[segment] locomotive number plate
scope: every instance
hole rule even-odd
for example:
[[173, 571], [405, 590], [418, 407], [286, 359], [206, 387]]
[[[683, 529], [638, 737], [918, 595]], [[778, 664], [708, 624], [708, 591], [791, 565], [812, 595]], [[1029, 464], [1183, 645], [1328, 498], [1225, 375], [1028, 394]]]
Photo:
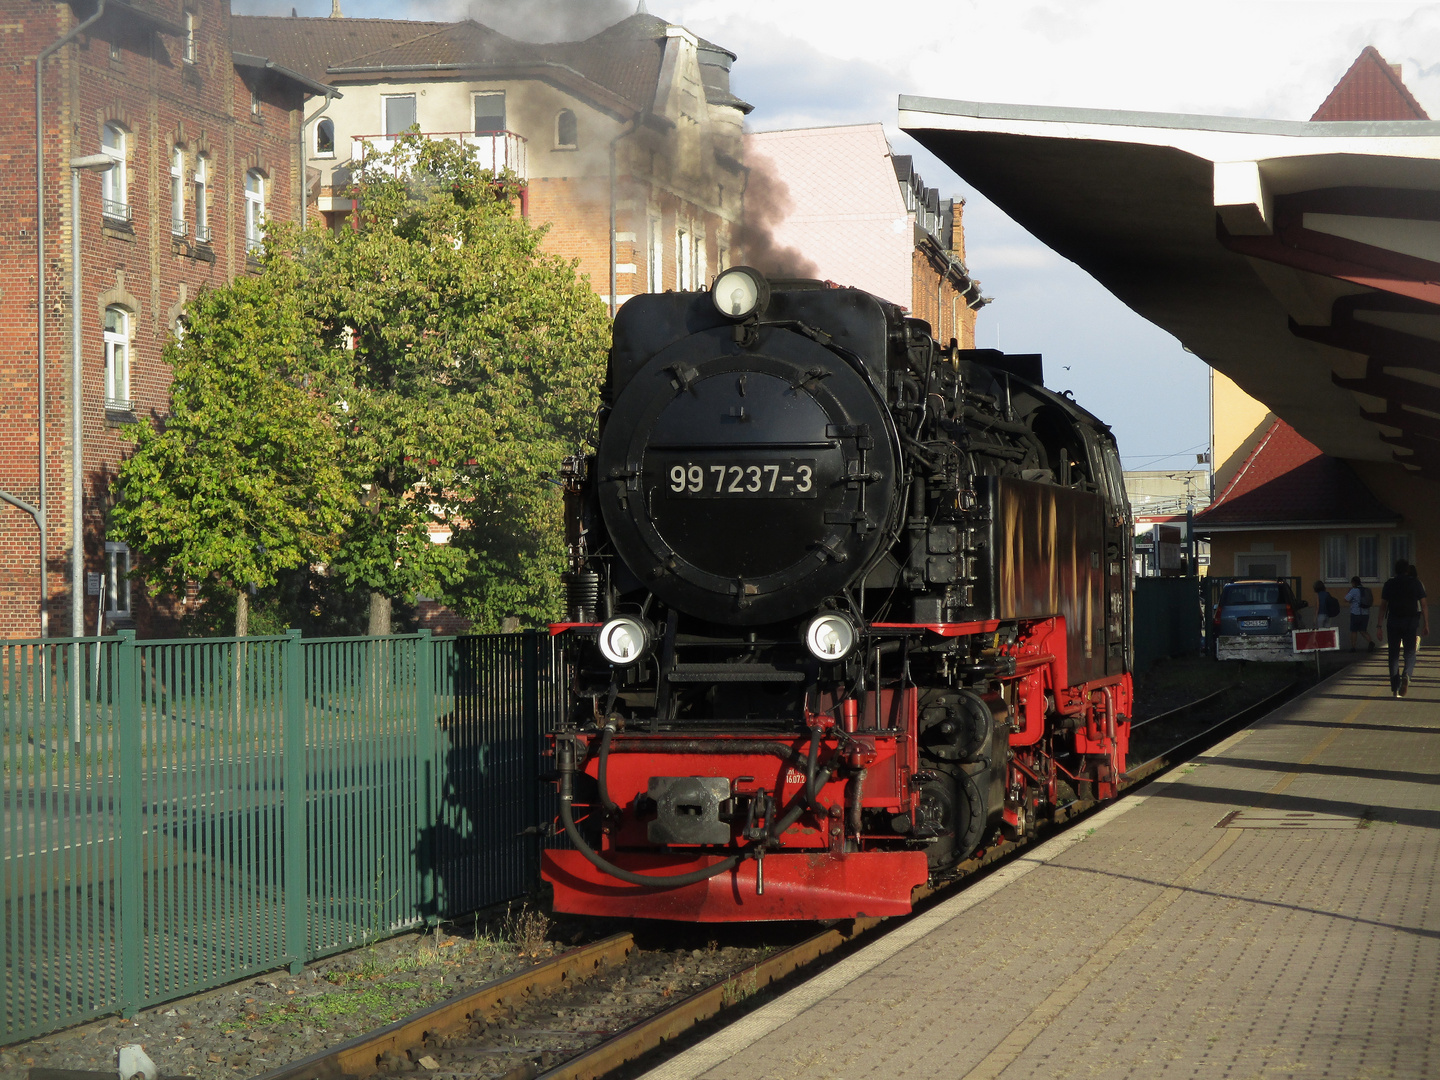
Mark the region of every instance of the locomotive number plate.
[[665, 491], [673, 498], [816, 498], [815, 463], [813, 459], [789, 459], [781, 461], [714, 464], [709, 463], [675, 462], [666, 471]]

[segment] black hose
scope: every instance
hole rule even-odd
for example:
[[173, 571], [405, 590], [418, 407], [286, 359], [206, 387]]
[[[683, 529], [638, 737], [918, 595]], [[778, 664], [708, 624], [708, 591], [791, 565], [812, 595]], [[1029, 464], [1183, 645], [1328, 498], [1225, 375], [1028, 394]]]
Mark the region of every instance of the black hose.
[[573, 776], [575, 764], [573, 744], [562, 743], [557, 748], [557, 763], [560, 774], [560, 817], [566, 836], [587, 861], [605, 873], [627, 883], [650, 887], [677, 888], [700, 882], [729, 871], [739, 864], [741, 855], [731, 856], [709, 867], [679, 875], [650, 876], [634, 873], [617, 866], [605, 859], [588, 844], [575, 823], [573, 816]]
[[811, 790], [816, 773], [816, 767], [818, 756], [818, 750], [821, 739], [821, 730], [817, 727], [810, 728], [811, 740], [808, 749], [806, 763], [806, 781], [801, 793], [805, 803], [813, 810], [820, 812], [814, 801], [818, 792]]
[[1018, 435], [1031, 434], [1031, 428], [1027, 424], [991, 416], [971, 406], [964, 406], [963, 415], [966, 420], [978, 425]]
[[610, 744], [616, 732], [613, 723], [606, 723], [602, 731], [598, 752], [597, 782], [601, 803], [608, 814], [618, 813], [619, 808], [608, 793], [607, 770]]
[[[820, 738], [819, 728], [812, 728], [811, 752], [807, 757], [807, 778], [800, 794], [785, 815], [771, 826], [765, 839], [743, 853], [730, 856], [711, 866], [679, 875], [642, 875], [618, 867], [604, 858], [585, 841], [573, 818], [573, 776], [575, 767], [573, 743], [562, 742], [557, 748], [557, 764], [560, 775], [560, 817], [566, 836], [587, 861], [603, 872], [624, 882], [648, 887], [677, 888], [697, 883], [730, 871], [753, 850], [757, 853], [774, 841], [797, 821], [808, 805], [812, 805], [819, 789], [829, 782], [842, 757], [838, 751], [818, 774], [814, 770]], [[600, 786], [602, 802], [609, 799], [601, 773]]]

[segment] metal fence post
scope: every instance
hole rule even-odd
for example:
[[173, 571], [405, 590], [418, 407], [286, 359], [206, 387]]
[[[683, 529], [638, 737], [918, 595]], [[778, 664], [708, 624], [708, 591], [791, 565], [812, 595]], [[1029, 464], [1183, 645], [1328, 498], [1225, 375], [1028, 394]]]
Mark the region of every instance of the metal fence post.
[[[531, 806], [535, 821], [541, 820], [540, 807], [541, 740], [539, 698], [539, 633], [533, 629], [525, 629], [522, 644], [522, 697], [523, 741], [525, 760], [532, 765], [523, 773], [528, 787], [526, 805]], [[539, 888], [539, 856], [544, 837], [536, 836], [534, 843], [526, 844], [526, 877], [530, 890]]]
[[145, 878], [143, 834], [143, 732], [139, 697], [138, 658], [134, 629], [118, 630], [115, 697], [115, 739], [118, 744], [119, 836], [119, 863], [118, 870], [120, 910], [120, 1008], [123, 1017], [131, 1018], [140, 1011], [148, 950], [143, 925]]
[[420, 804], [421, 816], [419, 834], [425, 847], [419, 860], [423, 868], [421, 887], [421, 908], [428, 925], [435, 925], [442, 915], [437, 886], [438, 841], [440, 818], [440, 787], [442, 775], [433, 696], [434, 686], [434, 646], [432, 630], [420, 627], [416, 637], [415, 677], [416, 683], [414, 700], [416, 756], [420, 771]]
[[308, 956], [307, 941], [308, 892], [306, 787], [308, 751], [305, 718], [305, 668], [300, 629], [286, 629], [287, 639], [284, 644], [283, 803], [284, 840], [283, 847], [286, 958], [292, 975], [300, 973]]

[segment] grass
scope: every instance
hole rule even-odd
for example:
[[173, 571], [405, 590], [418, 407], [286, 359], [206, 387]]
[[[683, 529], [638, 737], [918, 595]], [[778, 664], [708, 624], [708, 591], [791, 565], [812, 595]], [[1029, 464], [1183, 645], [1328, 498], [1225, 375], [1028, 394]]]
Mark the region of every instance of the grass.
[[323, 1031], [342, 1018], [360, 1015], [373, 1025], [393, 1022], [447, 993], [451, 984], [444, 980], [444, 970], [463, 963], [491, 961], [498, 954], [510, 952], [504, 943], [489, 936], [467, 941], [451, 939], [402, 955], [384, 955], [372, 948], [354, 968], [328, 971], [322, 978], [332, 987], [297, 999], [266, 1004], [263, 1010], [221, 1023], [220, 1029], [225, 1032], [281, 1028], [290, 1025], [308, 1025]]

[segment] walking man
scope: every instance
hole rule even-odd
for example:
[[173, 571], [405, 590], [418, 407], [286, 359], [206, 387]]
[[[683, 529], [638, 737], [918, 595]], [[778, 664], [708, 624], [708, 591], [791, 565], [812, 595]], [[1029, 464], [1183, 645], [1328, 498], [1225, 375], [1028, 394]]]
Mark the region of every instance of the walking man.
[[1371, 590], [1363, 586], [1362, 580], [1358, 575], [1351, 579], [1351, 589], [1345, 594], [1344, 599], [1349, 606], [1350, 622], [1349, 627], [1352, 653], [1358, 646], [1358, 638], [1364, 638], [1370, 651], [1375, 648], [1375, 641], [1368, 632], [1369, 621], [1372, 598]]
[[[1378, 635], [1383, 641], [1388, 635], [1388, 650], [1390, 681], [1393, 696], [1397, 698], [1406, 696], [1415, 666], [1417, 634], [1429, 635], [1428, 606], [1424, 587], [1405, 560], [1397, 560], [1394, 576], [1382, 587]], [[1404, 667], [1402, 672], [1399, 661], [1402, 647], [1404, 651]]]
[[1316, 580], [1313, 587], [1316, 598], [1316, 618], [1315, 627], [1324, 628], [1332, 625], [1332, 620], [1341, 613], [1338, 600], [1331, 594], [1323, 581]]

